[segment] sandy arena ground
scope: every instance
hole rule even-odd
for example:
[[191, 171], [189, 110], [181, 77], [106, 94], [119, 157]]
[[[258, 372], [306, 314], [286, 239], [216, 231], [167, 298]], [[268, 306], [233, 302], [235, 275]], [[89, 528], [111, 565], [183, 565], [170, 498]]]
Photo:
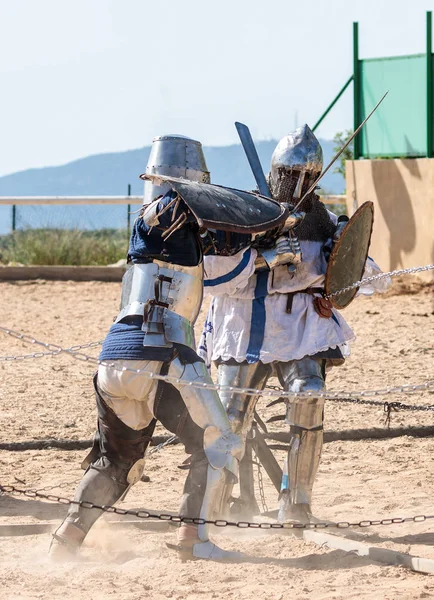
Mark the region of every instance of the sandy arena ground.
[[[248, 560], [242, 564], [231, 565], [203, 562], [182, 563], [164, 542], [175, 542], [175, 530], [157, 534], [100, 521], [89, 536], [78, 561], [58, 565], [50, 563], [47, 553], [51, 535], [3, 536], [4, 524], [57, 524], [66, 510], [62, 505], [11, 495], [0, 496], [0, 599], [103, 599], [115, 597], [119, 600], [233, 598], [249, 600], [316, 599], [409, 599], [434, 597], [434, 578], [394, 566], [384, 566], [372, 560], [282, 535], [229, 529], [217, 531], [215, 538], [225, 547], [244, 551]], [[326, 443], [314, 493], [314, 513], [324, 520], [354, 520], [434, 514], [433, 490], [434, 486], [434, 439], [402, 437], [393, 440]], [[401, 287], [392, 295], [359, 299], [343, 312], [358, 336], [347, 364], [331, 372], [328, 379], [329, 390], [374, 389], [389, 385], [419, 383], [433, 378], [434, 350], [434, 310], [432, 290], [413, 284]], [[92, 437], [96, 418], [91, 380], [94, 367], [66, 356], [0, 363], [0, 443], [50, 438], [85, 439]], [[119, 307], [120, 284], [101, 283], [43, 282], [0, 283], [0, 325], [66, 346], [102, 339]], [[52, 492], [71, 497], [86, 451], [50, 450], [16, 452], [0, 451], [0, 482], [38, 488], [66, 483]], [[176, 468], [185, 457], [181, 446], [169, 447], [149, 457], [146, 471], [152, 482], [136, 484], [121, 507], [177, 511], [185, 473]], [[338, 532], [380, 547], [434, 559], [434, 520], [424, 522]], [[326, 430], [383, 427], [384, 417], [381, 409], [326, 402]], [[391, 427], [411, 425], [434, 425], [433, 412], [394, 413]], [[19, 355], [40, 349], [0, 333], [0, 356]], [[421, 394], [382, 398], [404, 402], [434, 404], [434, 390]], [[267, 507], [277, 508], [276, 492], [265, 476]], [[267, 409], [263, 400], [258, 411], [265, 418], [280, 411]], [[285, 426], [279, 423], [272, 428], [284, 430]]]

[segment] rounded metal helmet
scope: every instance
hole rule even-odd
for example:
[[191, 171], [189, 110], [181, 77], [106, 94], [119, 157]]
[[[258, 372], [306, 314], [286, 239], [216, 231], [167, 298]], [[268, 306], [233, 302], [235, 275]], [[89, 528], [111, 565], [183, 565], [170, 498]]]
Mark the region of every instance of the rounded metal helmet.
[[[208, 170], [203, 152], [202, 145], [200, 142], [181, 135], [166, 135], [154, 138], [149, 158], [146, 169], [146, 174], [165, 175], [186, 179], [192, 181], [206, 183], [210, 183], [210, 174]], [[157, 197], [166, 193], [172, 187], [168, 183], [158, 186], [146, 180], [144, 186], [144, 205], [149, 204]]]
[[273, 197], [282, 202], [288, 202], [301, 197], [302, 193], [314, 180], [320, 174], [323, 164], [323, 153], [319, 142], [308, 125], [304, 124], [293, 132], [281, 139], [273, 152], [269, 177], [269, 183]]

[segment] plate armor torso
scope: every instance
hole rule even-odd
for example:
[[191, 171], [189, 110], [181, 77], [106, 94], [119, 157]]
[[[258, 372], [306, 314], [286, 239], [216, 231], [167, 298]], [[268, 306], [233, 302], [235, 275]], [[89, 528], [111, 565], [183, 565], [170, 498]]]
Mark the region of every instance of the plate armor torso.
[[199, 313], [202, 301], [203, 291], [203, 263], [192, 267], [173, 264], [154, 259], [151, 263], [132, 265], [124, 275], [122, 285], [121, 310], [116, 320], [116, 324], [129, 316], [143, 316], [144, 346], [165, 347], [172, 347], [175, 342], [195, 349], [194, 324]]

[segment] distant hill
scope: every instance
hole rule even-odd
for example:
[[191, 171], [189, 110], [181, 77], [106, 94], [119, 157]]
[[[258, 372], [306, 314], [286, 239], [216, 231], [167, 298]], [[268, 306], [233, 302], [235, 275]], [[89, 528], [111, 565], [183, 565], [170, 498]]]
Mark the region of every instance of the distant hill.
[[[61, 166], [30, 169], [0, 177], [0, 196], [21, 195], [25, 196], [76, 195], [123, 195], [127, 193], [127, 184], [131, 184], [131, 194], [141, 196], [143, 189], [143, 182], [138, 179], [138, 175], [144, 172], [150, 151], [150, 145], [143, 148], [122, 152], [101, 154], [86, 157]], [[255, 185], [247, 160], [240, 144], [222, 147], [203, 147], [213, 183], [244, 189], [253, 189]], [[322, 185], [326, 192], [335, 194], [342, 193], [344, 189], [344, 180], [339, 174], [329, 173], [324, 177]], [[271, 155], [277, 143], [275, 140], [257, 142], [257, 149], [265, 172], [268, 172]], [[320, 140], [323, 148], [325, 164], [332, 158], [333, 141]]]

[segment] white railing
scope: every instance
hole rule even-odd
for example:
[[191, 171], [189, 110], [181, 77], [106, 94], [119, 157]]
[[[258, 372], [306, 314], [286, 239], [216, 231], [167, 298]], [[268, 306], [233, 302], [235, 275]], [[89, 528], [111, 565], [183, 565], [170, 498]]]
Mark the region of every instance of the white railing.
[[[143, 196], [0, 196], [0, 205], [64, 205], [68, 204], [72, 205], [109, 204], [141, 204], [143, 200]], [[346, 195], [325, 195], [320, 197], [324, 204], [345, 204], [346, 200]]]
[[64, 205], [68, 204], [72, 205], [107, 204], [141, 204], [143, 201], [143, 196], [0, 196], [0, 205]]
[[337, 205], [345, 205], [346, 203], [346, 195], [321, 195], [320, 197], [321, 201], [325, 204], [332, 205], [330, 204]]
[[[127, 228], [130, 229], [131, 209], [131, 205], [141, 205], [143, 201], [143, 196], [124, 196], [0, 196], [0, 206], [11, 206], [11, 222], [10, 231], [16, 231], [16, 215], [18, 206], [55, 205], [85, 206], [86, 205], [126, 205], [128, 213], [127, 216]], [[346, 201], [346, 196], [342, 195], [325, 195], [320, 198], [326, 205], [345, 205]], [[5, 230], [0, 226], [2, 233], [9, 232], [9, 227]]]

